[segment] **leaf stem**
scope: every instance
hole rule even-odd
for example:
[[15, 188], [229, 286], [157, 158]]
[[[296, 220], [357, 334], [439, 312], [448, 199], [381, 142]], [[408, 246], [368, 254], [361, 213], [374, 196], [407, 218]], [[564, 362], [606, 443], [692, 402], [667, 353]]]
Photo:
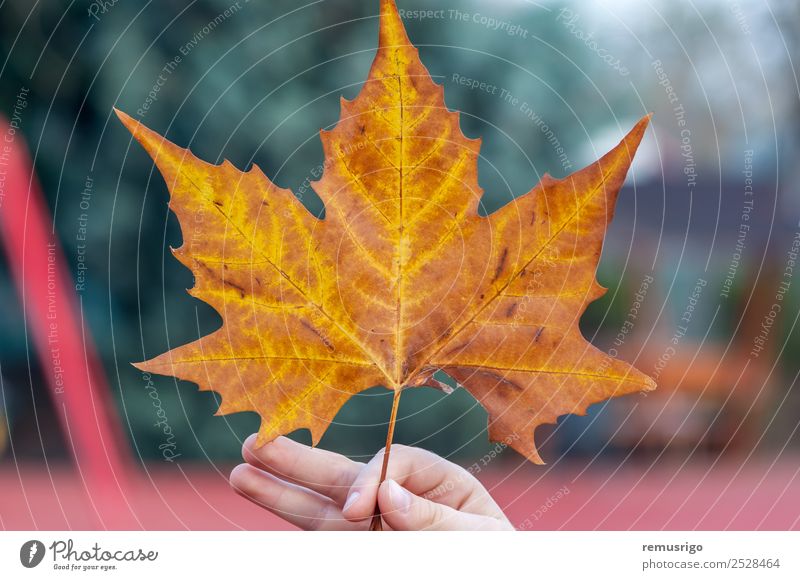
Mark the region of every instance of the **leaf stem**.
[[[395, 426], [400, 397], [404, 386], [400, 386], [394, 393], [385, 447], [381, 472], [378, 487], [384, 482], [387, 474], [388, 465]], [[375, 511], [371, 522], [370, 531], [382, 531], [382, 523], [380, 510], [376, 501]]]

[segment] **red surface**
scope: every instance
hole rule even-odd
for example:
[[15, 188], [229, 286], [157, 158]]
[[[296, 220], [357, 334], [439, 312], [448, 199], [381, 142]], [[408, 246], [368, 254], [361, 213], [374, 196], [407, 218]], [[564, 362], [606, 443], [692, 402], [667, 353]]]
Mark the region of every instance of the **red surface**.
[[[614, 475], [612, 469], [595, 468], [582, 474], [577, 467], [554, 470], [526, 466], [515, 473], [495, 471], [481, 473], [482, 479], [514, 524], [525, 529], [614, 530], [688, 530], [777, 530], [800, 529], [800, 479], [795, 458], [771, 467], [766, 463], [749, 463], [741, 469], [738, 463], [686, 467], [666, 466], [650, 469], [627, 464]], [[225, 478], [230, 470], [198, 465], [190, 467], [176, 465], [151, 469], [128, 495], [128, 506], [117, 506], [137, 523], [124, 529], [172, 530], [291, 529], [285, 522], [232, 493]], [[7, 530], [117, 528], [113, 521], [100, 526], [91, 502], [78, 477], [66, 468], [49, 473], [37, 465], [22, 465], [18, 473], [12, 466], [0, 472], [0, 525]], [[558, 489], [569, 491], [558, 498]]]

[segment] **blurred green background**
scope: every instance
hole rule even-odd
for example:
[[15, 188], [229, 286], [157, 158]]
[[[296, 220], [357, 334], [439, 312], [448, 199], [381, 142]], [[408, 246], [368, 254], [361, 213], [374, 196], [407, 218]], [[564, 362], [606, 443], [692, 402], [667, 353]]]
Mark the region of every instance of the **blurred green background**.
[[[601, 348], [610, 348], [645, 274], [655, 278], [638, 331], [619, 355], [633, 361], [649, 343], [658, 351], [673, 331], [698, 276], [710, 283], [688, 336], [714, 353], [736, 342], [763, 315], [757, 297], [772, 290], [769, 266], [779, 271], [799, 216], [797, 152], [800, 147], [800, 111], [790, 55], [797, 55], [800, 16], [796, 1], [739, 4], [727, 1], [681, 2], [470, 2], [399, 0], [401, 9], [438, 11], [431, 18], [405, 17], [409, 34], [434, 78], [445, 86], [447, 106], [461, 111], [464, 134], [485, 139], [479, 173], [487, 212], [528, 191], [546, 171], [560, 177], [597, 159], [642, 115], [655, 111], [654, 127], [622, 197], [601, 265], [600, 281], [612, 290], [583, 317], [584, 332]], [[22, 126], [69, 262], [76, 265], [78, 216], [88, 213], [87, 283], [80, 296], [86, 321], [98, 344], [131, 443], [143, 460], [158, 459], [162, 436], [143, 377], [130, 364], [201, 336], [221, 324], [210, 308], [184, 293], [192, 284], [192, 274], [171, 257], [168, 246], [180, 246], [180, 229], [167, 208], [167, 189], [152, 163], [112, 114], [116, 106], [209, 162], [229, 159], [242, 170], [255, 162], [279, 185], [303, 192], [308, 208], [319, 213], [322, 204], [303, 184], [323, 159], [317, 131], [337, 123], [340, 95], [353, 99], [366, 76], [377, 42], [377, 1], [253, 2], [223, 0], [96, 3], [91, 2], [0, 2], [0, 109], [8, 116], [22, 87], [31, 91]], [[6, 412], [21, 458], [65, 452], [47, 393], [26, 346], [20, 304], [5, 264], [0, 279], [0, 353]], [[414, 389], [403, 396], [395, 441], [425, 447], [462, 462], [490, 451], [485, 413], [462, 388], [447, 396], [429, 389]], [[166, 377], [154, 380], [183, 459], [235, 460], [243, 438], [258, 428], [253, 413], [214, 418], [215, 396]], [[791, 301], [771, 346], [775, 387], [750, 445], [796, 444], [794, 378], [798, 369], [797, 290], [792, 288]], [[339, 414], [321, 445], [362, 459], [371, 456], [383, 442], [392, 397], [378, 387], [354, 398]], [[585, 418], [569, 418], [546, 444], [545, 456], [628, 452], [633, 443], [607, 444], [621, 420], [600, 406]], [[741, 206], [743, 152], [752, 148], [759, 202], [731, 299], [716, 296], [730, 264]], [[689, 118], [698, 183], [688, 188], [679, 126], [654, 62], [660, 61]], [[495, 94], [459, 83], [460, 78], [475, 79], [505, 90], [528, 104], [541, 123]], [[89, 211], [79, 205], [88, 178], [93, 183]]]

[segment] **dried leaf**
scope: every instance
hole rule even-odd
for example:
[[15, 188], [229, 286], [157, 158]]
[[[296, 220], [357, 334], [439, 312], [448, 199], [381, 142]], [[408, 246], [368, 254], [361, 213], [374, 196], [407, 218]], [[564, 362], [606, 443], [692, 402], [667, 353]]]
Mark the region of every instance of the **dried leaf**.
[[649, 120], [644, 117], [616, 148], [595, 163], [561, 181], [545, 176], [538, 186], [487, 217], [477, 214], [482, 192], [476, 175], [480, 141], [466, 138], [459, 129], [459, 114], [446, 109], [442, 86], [435, 84], [409, 41], [393, 1], [381, 1], [379, 48], [363, 90], [354, 101], [342, 100], [340, 121], [333, 130], [320, 132], [326, 159], [323, 177], [312, 185], [325, 204], [325, 219], [313, 217], [290, 191], [274, 185], [257, 166], [243, 174], [227, 161], [218, 166], [205, 163], [119, 111], [120, 118], [156, 162], [171, 192], [170, 206], [180, 221], [185, 243], [173, 253], [196, 276], [191, 295], [213, 306], [225, 322], [216, 332], [136, 366], [142, 370], [179, 377], [222, 394], [219, 414], [255, 410], [262, 418], [259, 443], [300, 428], [309, 428], [315, 445], [348, 397], [380, 383], [395, 391], [408, 386], [442, 385], [431, 376], [439, 368], [454, 378], [488, 410], [490, 438], [505, 442], [536, 463], [542, 462], [533, 441], [534, 428], [567, 413], [584, 413], [589, 405], [614, 396], [655, 388], [652, 379], [593, 347], [580, 333], [578, 322], [587, 305], [605, 292], [594, 278], [603, 240], [619, 191]]

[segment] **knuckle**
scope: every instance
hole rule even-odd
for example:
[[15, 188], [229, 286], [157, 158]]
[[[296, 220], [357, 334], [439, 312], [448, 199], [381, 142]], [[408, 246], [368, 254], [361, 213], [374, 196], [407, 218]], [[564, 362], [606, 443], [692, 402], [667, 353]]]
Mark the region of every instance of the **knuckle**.
[[254, 447], [251, 449], [247, 449], [246, 453], [249, 457], [251, 459], [264, 464], [268, 464], [278, 460], [281, 452], [280, 446], [276, 440], [268, 442], [259, 447]]
[[342, 469], [334, 476], [329, 486], [330, 492], [336, 494], [345, 494], [345, 496], [351, 487], [352, 480], [351, 471], [344, 469]]
[[307, 529], [310, 531], [316, 531], [322, 529], [325, 524], [328, 520], [331, 512], [330, 507], [326, 504], [321, 507], [314, 516], [309, 519], [307, 523]]
[[[385, 448], [384, 450], [383, 448], [377, 452], [370, 460], [367, 465], [371, 465], [380, 464], [381, 461], [382, 462], [385, 452]], [[393, 444], [393, 448], [394, 450], [394, 446]]]
[[422, 526], [428, 527], [438, 523], [441, 519], [441, 511], [438, 505], [432, 502], [425, 500], [417, 502], [417, 516], [419, 521]]

